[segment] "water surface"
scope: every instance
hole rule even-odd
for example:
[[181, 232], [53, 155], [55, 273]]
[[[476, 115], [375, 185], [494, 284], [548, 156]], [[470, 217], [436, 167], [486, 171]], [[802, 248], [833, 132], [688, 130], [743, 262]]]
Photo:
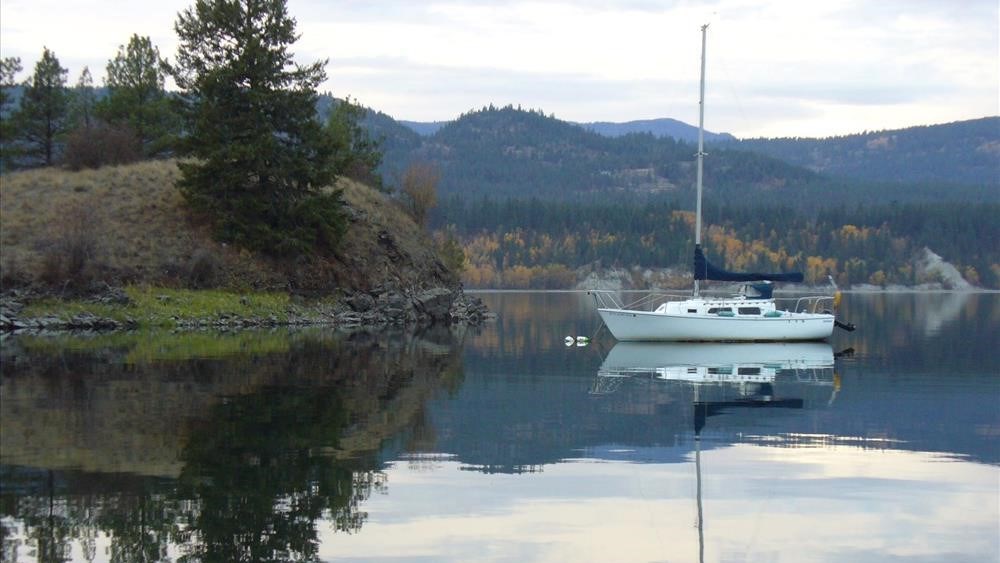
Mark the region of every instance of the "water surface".
[[[588, 296], [577, 293], [490, 293], [480, 295], [500, 318], [477, 331], [433, 330], [368, 335], [319, 330], [5, 337], [0, 352], [3, 369], [0, 391], [0, 517], [3, 561], [280, 561], [294, 559], [330, 561], [996, 561], [1000, 555], [1000, 359], [995, 348], [1000, 319], [1000, 294], [858, 294], [845, 297], [843, 316], [860, 327], [855, 333], [837, 332], [829, 343], [770, 345], [622, 345], [603, 331]], [[593, 335], [590, 346], [565, 346], [566, 335]]]

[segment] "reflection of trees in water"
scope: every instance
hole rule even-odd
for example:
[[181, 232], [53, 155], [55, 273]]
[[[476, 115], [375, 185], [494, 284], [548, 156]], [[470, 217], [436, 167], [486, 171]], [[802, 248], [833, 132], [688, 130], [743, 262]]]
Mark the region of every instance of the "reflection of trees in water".
[[339, 531], [359, 530], [366, 516], [358, 507], [381, 482], [367, 463], [337, 461], [316, 451], [336, 447], [349, 418], [335, 389], [269, 389], [250, 396], [236, 398], [217, 407], [206, 428], [194, 434], [185, 452], [185, 463], [176, 494], [180, 499], [197, 499], [197, 506], [174, 519], [189, 525], [177, 534], [176, 542], [191, 547], [195, 560], [238, 561], [288, 560], [315, 557], [318, 546], [316, 521], [327, 515]]
[[928, 365], [945, 364], [957, 370], [978, 369], [982, 359], [970, 354], [968, 350], [989, 350], [993, 345], [991, 339], [997, 325], [996, 312], [996, 295], [969, 293], [851, 293], [844, 296], [839, 316], [857, 325], [858, 331], [851, 333], [835, 331], [832, 341], [837, 348], [852, 347], [859, 356], [885, 358], [894, 365], [917, 368]]
[[[111, 561], [157, 561], [166, 559], [171, 544], [189, 561], [279, 561], [317, 558], [319, 526], [328, 525], [337, 531], [358, 531], [365, 521], [364, 500], [387, 485], [374, 452], [386, 438], [425, 420], [424, 403], [440, 385], [452, 386], [462, 378], [456, 344], [445, 334], [426, 339], [402, 334], [397, 338], [309, 339], [297, 342], [281, 356], [245, 354], [232, 361], [193, 362], [198, 379], [219, 384], [193, 387], [199, 394], [215, 392], [211, 402], [182, 393], [162, 400], [180, 406], [192, 398], [198, 410], [173, 416], [182, 464], [180, 474], [168, 479], [67, 470], [55, 471], [3, 466], [2, 516], [2, 560], [16, 560], [17, 552], [35, 551], [40, 561], [65, 561], [71, 554], [92, 561], [99, 535], [109, 535]], [[177, 379], [184, 369], [178, 364], [108, 365], [106, 350], [95, 354], [100, 365], [87, 365], [82, 371], [121, 370], [133, 379]], [[75, 353], [77, 364], [60, 374], [53, 371], [52, 362], [41, 362], [46, 374], [19, 372], [18, 378], [45, 377], [64, 390], [58, 379], [80, 381], [75, 374], [88, 360]], [[86, 397], [96, 392], [83, 381], [79, 396]], [[126, 394], [122, 408], [137, 411]], [[425, 440], [433, 433], [417, 428], [415, 433]], [[142, 424], [145, 419], [138, 412], [130, 424]], [[55, 467], [68, 466], [54, 454]], [[21, 367], [33, 365], [29, 358], [22, 358]]]

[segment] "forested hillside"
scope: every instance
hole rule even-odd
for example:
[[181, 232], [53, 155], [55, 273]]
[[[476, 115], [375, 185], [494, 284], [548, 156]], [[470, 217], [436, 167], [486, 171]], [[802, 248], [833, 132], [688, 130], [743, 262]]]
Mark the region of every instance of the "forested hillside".
[[[491, 107], [466, 114], [416, 143], [401, 135], [387, 136], [384, 146], [386, 153], [383, 170], [389, 177], [412, 161], [427, 161], [440, 168], [442, 177], [439, 189], [442, 195], [460, 194], [465, 197], [500, 196], [579, 200], [611, 194], [633, 196], [686, 192], [693, 189], [695, 146], [669, 138], [657, 138], [650, 134], [630, 134], [615, 138], [606, 137], [536, 111]], [[772, 191], [793, 182], [805, 185], [821, 181], [815, 173], [766, 157], [726, 150], [718, 153], [705, 167], [715, 177], [717, 190], [757, 190]]]
[[[912, 285], [942, 281], [921, 273], [915, 265], [921, 258], [925, 247], [951, 261], [971, 284], [1000, 289], [1000, 221], [1000, 204], [979, 205], [963, 203], [868, 206], [844, 205], [809, 214], [787, 207], [725, 205], [709, 202], [704, 209], [706, 228], [704, 241], [710, 260], [730, 269], [748, 271], [802, 271], [810, 284], [822, 284], [832, 274], [839, 284]], [[673, 201], [580, 203], [522, 199], [472, 201], [454, 197], [443, 201], [432, 226], [463, 241], [468, 262], [464, 281], [472, 287], [520, 287], [565, 288], [577, 283], [579, 267], [657, 268], [676, 267], [679, 275], [690, 270], [693, 245], [694, 213]]]
[[[537, 111], [526, 111], [508, 106], [503, 108], [488, 107], [464, 115], [440, 128], [434, 135], [423, 137], [382, 115], [373, 113], [369, 119], [376, 134], [385, 134], [383, 172], [390, 179], [414, 161], [428, 162], [439, 168], [441, 175], [439, 190], [443, 196], [458, 194], [464, 197], [532, 197], [578, 201], [617, 198], [641, 198], [668, 195], [693, 200], [696, 145], [671, 138], [635, 133], [614, 137], [603, 136]], [[815, 210], [829, 205], [951, 201], [1000, 202], [1000, 191], [993, 184], [925, 179], [903, 183], [895, 179], [861, 182], [818, 172], [768, 156], [716, 144], [705, 160], [705, 192], [713, 197]]]
[[[578, 123], [584, 128], [602, 135], [614, 137], [634, 133], [649, 133], [657, 137], [671, 137], [675, 139], [696, 144], [698, 135], [698, 128], [675, 119], [665, 118], [657, 119], [637, 120], [625, 122], [596, 122]], [[736, 140], [730, 133], [717, 133], [704, 131], [704, 141], [721, 141]]]
[[724, 143], [717, 146], [761, 153], [800, 166], [830, 175], [867, 181], [903, 183], [911, 182], [984, 185], [1000, 191], [1000, 116], [931, 126], [910, 127], [905, 129], [862, 133], [821, 139], [802, 138], [749, 139]]
[[[572, 287], [586, 270], [596, 268], [673, 268], [680, 278], [691, 269], [696, 147], [690, 143], [642, 132], [609, 137], [538, 112], [508, 107], [472, 111], [424, 137], [380, 114], [370, 114], [371, 127], [385, 135], [383, 172], [390, 178], [412, 162], [427, 162], [440, 170], [439, 205], [430, 222], [440, 238], [452, 238], [462, 244], [467, 262], [465, 282], [472, 287]], [[995, 218], [1000, 210], [1000, 190], [988, 173], [998, 161], [990, 152], [1000, 145], [994, 119], [911, 129], [884, 135], [857, 135], [810, 146], [813, 141], [775, 140], [771, 147], [784, 146], [790, 155], [823, 153], [815, 147], [839, 146], [844, 160], [860, 150], [871, 172], [864, 181], [834, 175], [830, 169], [848, 169], [831, 156], [823, 172], [752, 151], [753, 142], [713, 144], [705, 161], [705, 215], [707, 248], [713, 260], [731, 269], [804, 271], [809, 283], [823, 283], [829, 273], [841, 284], [910, 285], [938, 282], [916, 267], [927, 247], [955, 265], [971, 284], [1000, 288], [1000, 235]], [[946, 160], [929, 156], [954, 152], [965, 146], [966, 159]], [[892, 154], [888, 162], [878, 162], [877, 154]], [[893, 165], [909, 172], [892, 174]]]

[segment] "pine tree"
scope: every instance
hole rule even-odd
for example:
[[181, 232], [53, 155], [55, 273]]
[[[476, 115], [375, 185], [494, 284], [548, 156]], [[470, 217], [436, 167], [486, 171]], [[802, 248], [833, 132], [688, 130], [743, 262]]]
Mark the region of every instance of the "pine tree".
[[369, 110], [355, 103], [348, 96], [346, 100], [336, 103], [328, 118], [326, 126], [327, 133], [332, 136], [336, 155], [334, 165], [336, 172], [378, 188], [382, 188], [382, 180], [377, 171], [383, 156], [378, 141], [373, 139], [361, 124]]
[[296, 41], [295, 20], [288, 15], [284, 0], [200, 0], [181, 13], [174, 27], [181, 41], [173, 76], [186, 95], [187, 134], [181, 147], [184, 154], [195, 158], [181, 163], [180, 189], [192, 207], [210, 214], [222, 239], [279, 255], [303, 253], [317, 246], [333, 247], [343, 230], [339, 192], [324, 191], [335, 179], [333, 142], [316, 117], [316, 88], [325, 78], [325, 60], [304, 67], [294, 63], [289, 47]]
[[76, 85], [71, 94], [69, 110], [70, 114], [70, 120], [74, 127], [89, 130], [95, 125], [95, 107], [97, 103], [95, 89], [93, 85], [93, 79], [88, 67], [85, 66]]
[[60, 140], [69, 128], [68, 109], [68, 95], [65, 88], [67, 69], [63, 68], [54, 54], [44, 47], [42, 57], [36, 64], [34, 74], [24, 85], [24, 91], [20, 107], [14, 118], [14, 139], [21, 142], [20, 155], [27, 165], [42, 165], [51, 166], [55, 161], [58, 154]]
[[130, 39], [127, 46], [120, 46], [117, 55], [107, 63], [106, 84], [109, 96], [98, 105], [99, 112], [106, 121], [120, 128], [128, 128], [141, 142], [143, 155], [150, 157], [169, 151], [173, 143], [177, 128], [177, 119], [164, 88], [167, 71], [167, 64], [149, 38], [134, 34]]
[[11, 121], [11, 109], [7, 106], [11, 105], [11, 95], [10, 90], [16, 85], [15, 80], [16, 76], [22, 69], [20, 58], [14, 57], [0, 59], [0, 158], [5, 166], [12, 156], [11, 151], [12, 145], [10, 141], [13, 133], [13, 129]]

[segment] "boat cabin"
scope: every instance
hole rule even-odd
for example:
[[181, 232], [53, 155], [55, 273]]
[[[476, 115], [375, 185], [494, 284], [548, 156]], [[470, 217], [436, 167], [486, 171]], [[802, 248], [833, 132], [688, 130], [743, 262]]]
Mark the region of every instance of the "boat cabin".
[[680, 301], [670, 301], [660, 305], [654, 312], [672, 315], [685, 315], [720, 317], [781, 317], [783, 313], [777, 310], [773, 298], [773, 285], [769, 282], [755, 282], [742, 285], [738, 293], [729, 297], [713, 297], [703, 298], [697, 297]]

